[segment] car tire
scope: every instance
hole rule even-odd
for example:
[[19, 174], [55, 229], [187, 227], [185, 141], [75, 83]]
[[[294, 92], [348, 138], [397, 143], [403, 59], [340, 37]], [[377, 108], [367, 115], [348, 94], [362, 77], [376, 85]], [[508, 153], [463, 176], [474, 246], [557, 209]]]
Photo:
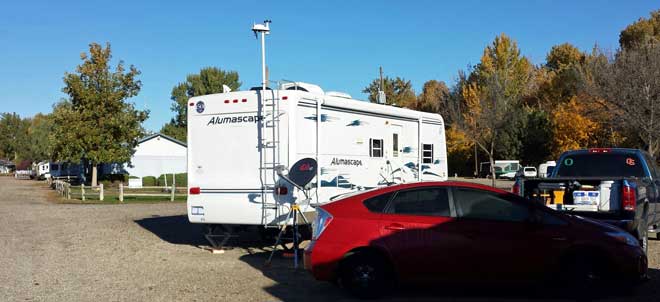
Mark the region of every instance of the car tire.
[[367, 299], [373, 299], [383, 296], [391, 286], [391, 271], [389, 266], [386, 261], [376, 255], [357, 253], [344, 260], [341, 266], [340, 277], [340, 284], [352, 294], [360, 298]]
[[600, 292], [599, 287], [602, 281], [603, 273], [604, 268], [600, 259], [597, 255], [591, 252], [584, 251], [584, 252], [575, 253], [564, 260], [563, 266], [564, 280], [567, 280], [569, 285], [567, 289], [569, 294], [580, 300], [585, 299], [589, 300], [597, 297]]

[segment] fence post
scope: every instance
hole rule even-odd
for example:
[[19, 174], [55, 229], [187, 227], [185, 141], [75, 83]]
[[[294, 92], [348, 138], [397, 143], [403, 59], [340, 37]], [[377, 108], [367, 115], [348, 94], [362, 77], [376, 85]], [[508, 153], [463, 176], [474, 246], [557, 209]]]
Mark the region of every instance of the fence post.
[[174, 178], [174, 174], [172, 174], [173, 178], [172, 182], [171, 191], [170, 201], [173, 202], [174, 200], [176, 187]]
[[104, 184], [102, 183], [98, 186], [100, 186], [99, 199], [101, 201], [105, 200], [104, 199]]
[[82, 183], [81, 186], [81, 197], [82, 201], [85, 201], [85, 190], [84, 183]]
[[124, 196], [123, 191], [124, 191], [123, 188], [123, 182], [120, 182], [119, 187], [119, 201], [123, 203]]
[[71, 188], [70, 190], [71, 184], [67, 184], [65, 188], [66, 188], [66, 194], [67, 200], [70, 200], [71, 198]]

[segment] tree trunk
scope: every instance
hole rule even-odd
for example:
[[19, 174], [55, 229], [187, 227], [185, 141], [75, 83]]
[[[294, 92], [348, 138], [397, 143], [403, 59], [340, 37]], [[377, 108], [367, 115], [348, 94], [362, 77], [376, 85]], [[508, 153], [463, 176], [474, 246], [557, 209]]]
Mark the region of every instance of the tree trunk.
[[491, 185], [491, 186], [495, 187], [496, 183], [495, 179], [496, 179], [495, 169], [494, 162], [494, 157], [492, 153], [492, 152], [488, 154], [490, 163]]
[[474, 172], [474, 177], [475, 179], [478, 178], [479, 174], [478, 154], [477, 151], [477, 145], [475, 142], [474, 147], [474, 167], [475, 165]]
[[495, 140], [494, 137], [491, 141], [490, 150], [488, 156], [489, 154], [490, 165], [491, 169], [492, 181], [492, 187], [496, 187], [496, 178], [494, 160], [494, 144]]
[[92, 175], [91, 186], [96, 187], [98, 185], [97, 178], [97, 166], [96, 164], [92, 164]]

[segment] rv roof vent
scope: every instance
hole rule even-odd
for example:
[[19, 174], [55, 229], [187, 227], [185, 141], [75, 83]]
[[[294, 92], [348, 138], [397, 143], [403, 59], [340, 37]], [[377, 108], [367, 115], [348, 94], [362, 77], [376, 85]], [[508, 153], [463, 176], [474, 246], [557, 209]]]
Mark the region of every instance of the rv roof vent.
[[323, 95], [324, 91], [319, 86], [312, 84], [301, 82], [292, 82], [290, 83], [286, 83], [281, 85], [280, 89], [283, 90], [296, 90], [303, 91], [315, 94]]
[[341, 98], [352, 99], [351, 95], [348, 94], [343, 92], [331, 91], [329, 91], [325, 93], [327, 94], [325, 95], [330, 96], [337, 97]]

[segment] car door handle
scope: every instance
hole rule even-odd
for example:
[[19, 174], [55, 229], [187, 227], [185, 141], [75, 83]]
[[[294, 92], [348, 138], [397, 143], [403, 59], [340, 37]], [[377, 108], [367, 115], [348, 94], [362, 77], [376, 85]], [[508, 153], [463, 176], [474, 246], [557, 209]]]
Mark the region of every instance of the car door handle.
[[385, 226], [385, 229], [388, 230], [394, 230], [392, 231], [401, 230], [405, 230], [405, 227], [403, 225], [396, 223], [395, 223]]

